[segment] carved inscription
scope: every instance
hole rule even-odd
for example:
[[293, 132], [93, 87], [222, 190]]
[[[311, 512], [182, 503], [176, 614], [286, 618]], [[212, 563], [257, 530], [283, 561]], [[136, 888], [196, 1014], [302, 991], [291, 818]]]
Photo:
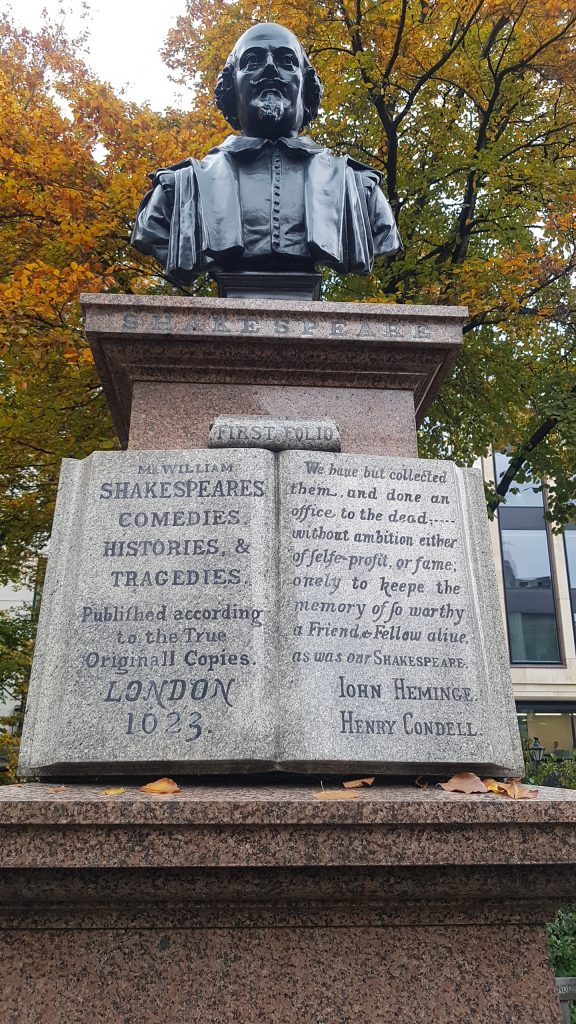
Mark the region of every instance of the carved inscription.
[[[31, 687], [31, 706], [37, 710], [39, 753], [27, 754], [30, 766], [69, 763], [83, 769], [163, 762], [208, 771], [245, 767], [380, 766], [401, 771], [405, 765], [492, 764], [494, 707], [483, 623], [491, 621], [490, 638], [498, 633], [482, 605], [479, 552], [468, 533], [483, 496], [473, 497], [474, 477], [447, 463], [318, 452], [234, 448], [202, 451], [100, 453], [65, 466], [46, 588], [60, 602], [54, 615], [46, 604], [39, 634], [44, 656]], [[31, 746], [25, 724], [25, 751]]]
[[276, 451], [291, 449], [341, 451], [341, 446], [339, 429], [335, 421], [319, 420], [292, 420], [253, 416], [233, 416], [227, 417], [221, 416], [216, 418], [210, 426], [209, 441], [209, 448], [250, 447], [264, 448]]
[[[125, 760], [144, 758], [171, 759], [231, 757], [240, 731], [251, 722], [260, 688], [270, 676], [265, 653], [270, 640], [273, 579], [270, 574], [273, 544], [263, 528], [274, 515], [274, 457], [268, 452], [242, 453], [228, 452], [220, 459], [205, 451], [187, 453], [189, 459], [171, 458], [171, 453], [141, 453], [101, 458], [94, 470], [88, 499], [92, 512], [85, 585], [76, 609], [74, 643], [78, 684], [88, 720], [96, 707], [107, 737], [115, 736]], [[265, 706], [253, 735], [269, 731]], [[263, 757], [274, 756], [270, 747]]]
[[353, 339], [411, 341], [418, 340], [431, 340], [434, 336], [434, 325], [401, 317], [349, 316], [342, 320], [316, 317], [312, 315], [280, 318], [261, 315], [258, 319], [232, 312], [226, 316], [201, 312], [191, 315], [187, 312], [158, 313], [151, 311], [131, 312], [122, 315], [122, 328], [124, 332], [149, 334], [248, 337], [254, 336], [293, 337], [317, 337]]
[[464, 541], [464, 527], [452, 465], [411, 461], [284, 452], [281, 463], [282, 605], [286, 623], [285, 660], [294, 702], [314, 703], [314, 712], [302, 731], [302, 759], [312, 743], [323, 751], [316, 756], [350, 758], [378, 750], [381, 761], [432, 761], [452, 747], [452, 759], [472, 757], [482, 739], [482, 721], [478, 701], [478, 670], [472, 637], [476, 626]]

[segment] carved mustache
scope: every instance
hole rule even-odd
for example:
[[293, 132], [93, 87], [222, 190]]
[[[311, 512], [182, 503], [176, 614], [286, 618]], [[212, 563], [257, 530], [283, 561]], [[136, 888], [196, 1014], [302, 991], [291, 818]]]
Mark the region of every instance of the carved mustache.
[[274, 78], [262, 78], [252, 83], [252, 90], [262, 91], [263, 88], [273, 88], [285, 95], [286, 93], [286, 85], [282, 80]]

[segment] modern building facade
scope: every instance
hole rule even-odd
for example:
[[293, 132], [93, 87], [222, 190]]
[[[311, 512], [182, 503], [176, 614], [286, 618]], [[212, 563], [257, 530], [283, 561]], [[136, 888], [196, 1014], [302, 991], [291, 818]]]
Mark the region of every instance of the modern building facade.
[[[518, 493], [509, 495], [491, 525], [492, 543], [499, 584], [501, 602], [508, 642], [514, 693], [521, 732], [543, 744], [546, 753], [554, 753], [559, 757], [570, 757], [576, 749], [576, 522], [559, 534], [554, 534], [545, 517], [546, 494], [527, 484], [518, 485]], [[485, 479], [497, 482], [507, 467], [506, 455], [496, 454], [482, 463]]]

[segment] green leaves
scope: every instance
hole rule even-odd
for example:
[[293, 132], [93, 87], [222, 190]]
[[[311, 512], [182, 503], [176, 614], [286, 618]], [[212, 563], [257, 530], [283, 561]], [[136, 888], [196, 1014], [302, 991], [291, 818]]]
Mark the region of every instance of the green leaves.
[[[380, 4], [298, 0], [288, 9], [271, 0], [257, 17], [285, 23], [301, 37], [325, 83], [323, 109], [311, 132], [318, 141], [378, 168], [396, 213], [406, 249], [401, 257], [380, 263], [369, 278], [338, 278], [326, 272], [325, 296], [336, 300], [469, 305], [470, 319], [463, 353], [420, 432], [420, 453], [469, 463], [491, 445], [525, 455], [524, 469], [534, 475], [552, 477], [550, 511], [558, 523], [570, 517], [576, 490], [575, 332], [576, 212], [576, 96], [573, 54], [576, 41], [576, 12], [558, 0], [532, 0], [503, 9], [500, 0], [449, 0], [423, 6], [419, 0], [384, 0]], [[4, 441], [0, 455], [0, 579], [18, 578], [49, 533], [60, 461], [117, 444], [83, 333], [78, 303], [79, 291], [173, 292], [156, 265], [129, 248], [130, 227], [150, 171], [192, 154], [200, 157], [229, 132], [211, 100], [216, 78], [239, 33], [257, 16], [246, 0], [188, 0], [187, 13], [169, 35], [164, 54], [175, 74], [198, 84], [194, 111], [161, 113], [126, 102], [86, 69], [74, 41], [49, 26], [35, 35], [0, 18], [0, 429]], [[549, 420], [554, 424], [531, 448], [530, 441]], [[204, 293], [208, 285], [199, 281], [193, 291]]]

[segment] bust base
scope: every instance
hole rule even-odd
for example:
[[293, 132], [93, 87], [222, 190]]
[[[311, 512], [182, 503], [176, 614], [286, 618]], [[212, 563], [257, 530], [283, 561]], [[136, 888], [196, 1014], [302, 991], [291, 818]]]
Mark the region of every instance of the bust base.
[[141, 450], [206, 447], [210, 424], [216, 415], [271, 415], [294, 419], [319, 418], [334, 419], [340, 426], [343, 451], [417, 457], [416, 426], [426, 414], [459, 352], [467, 309], [460, 307], [324, 302], [254, 298], [198, 298], [86, 294], [81, 297], [87, 337], [122, 446]]
[[297, 273], [293, 272], [271, 273], [238, 270], [233, 272], [219, 272], [216, 276], [219, 298], [244, 299], [254, 298], [259, 299], [277, 299], [311, 301], [319, 301], [321, 297], [322, 274], [316, 273]]

